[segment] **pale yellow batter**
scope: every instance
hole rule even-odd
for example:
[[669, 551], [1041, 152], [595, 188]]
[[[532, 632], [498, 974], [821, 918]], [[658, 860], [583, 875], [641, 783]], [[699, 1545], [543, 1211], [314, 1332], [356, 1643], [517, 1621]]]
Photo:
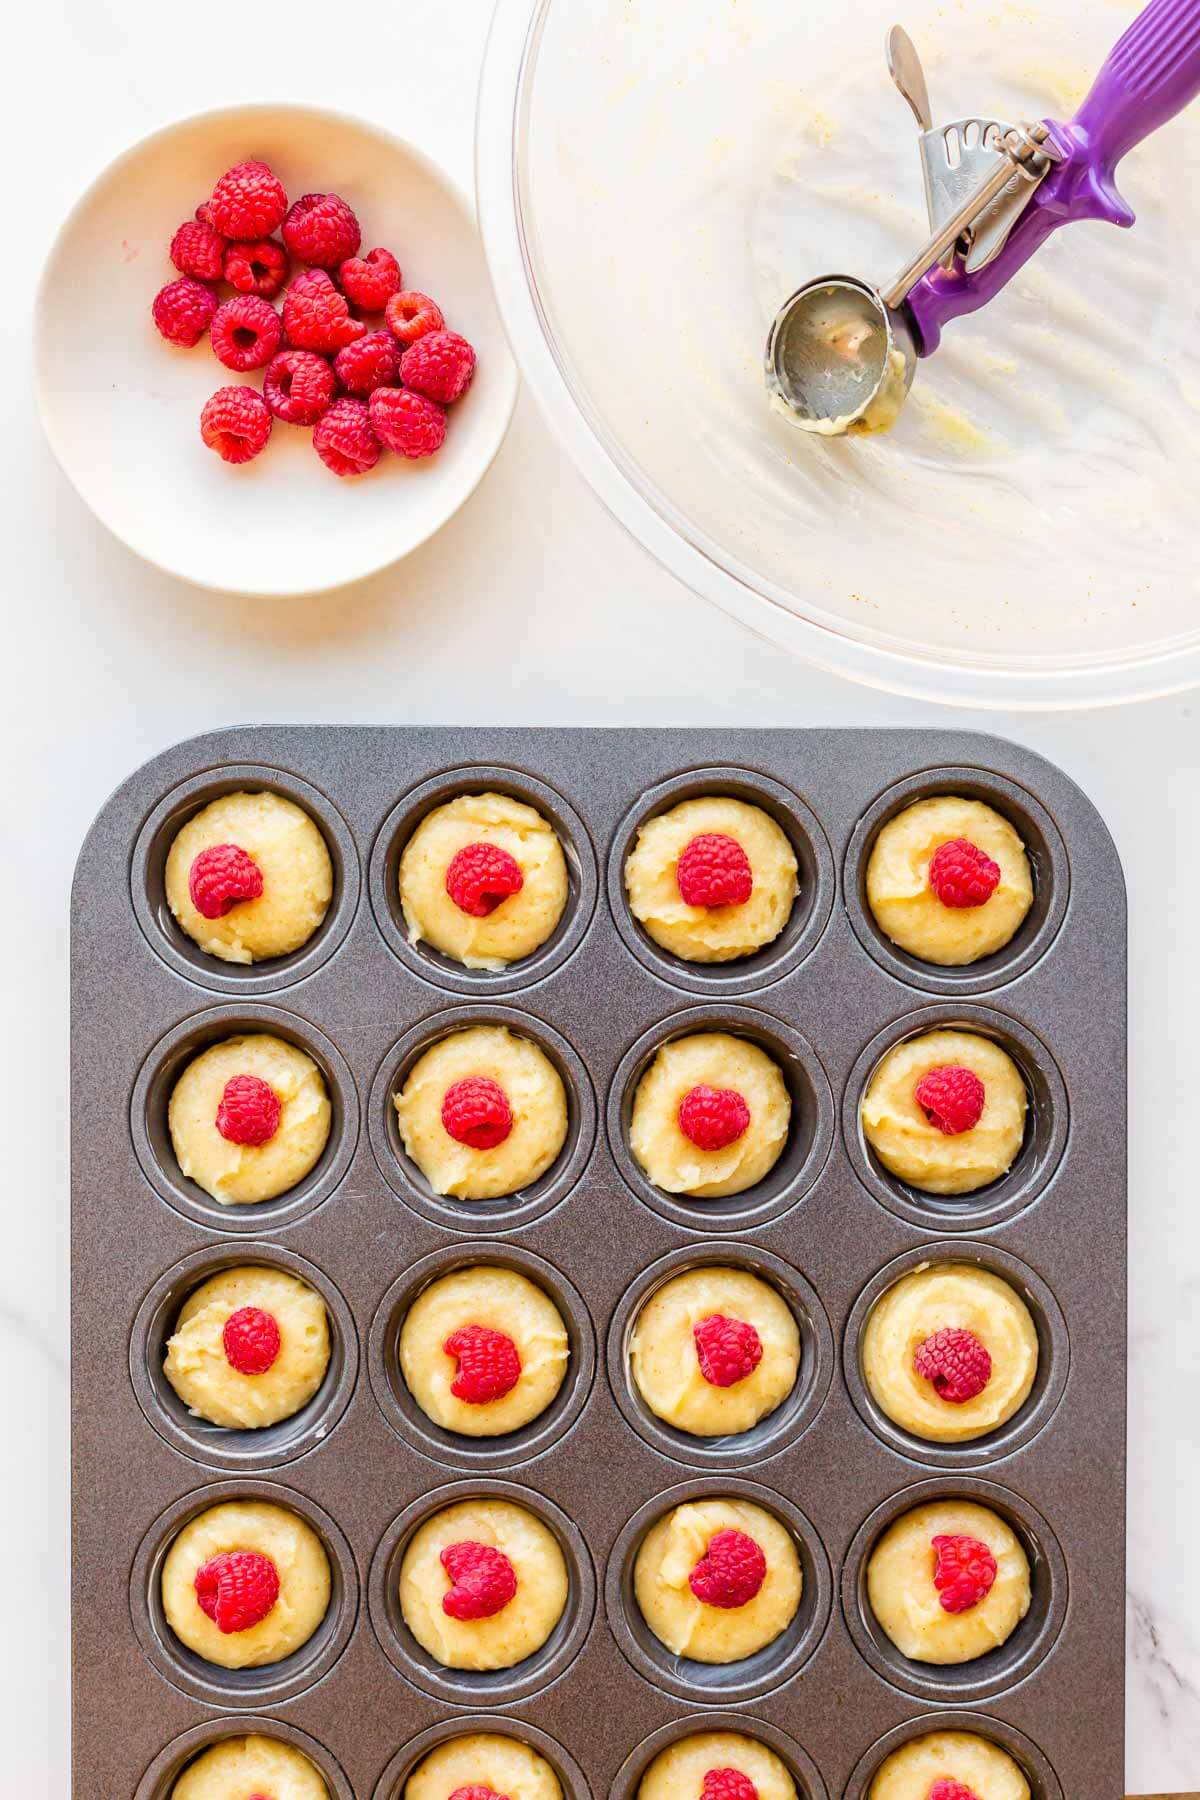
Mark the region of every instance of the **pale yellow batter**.
[[[1034, 897], [1029, 860], [1020, 837], [1006, 818], [982, 802], [944, 795], [917, 802], [889, 821], [877, 836], [867, 869], [867, 891], [871, 910], [882, 931], [903, 950], [933, 965], [964, 966], [994, 953], [1010, 942], [1028, 914]], [[929, 884], [929, 863], [939, 846], [954, 839], [966, 839], [993, 860], [1002, 871], [998, 885], [984, 905], [967, 908], [945, 907]]]
[[[221, 1204], [252, 1204], [277, 1197], [291, 1189], [309, 1173], [324, 1152], [331, 1125], [331, 1108], [323, 1076], [313, 1059], [294, 1045], [267, 1032], [229, 1038], [206, 1049], [188, 1064], [174, 1086], [168, 1109], [169, 1132], [181, 1171]], [[266, 1082], [282, 1105], [279, 1124], [274, 1136], [262, 1145], [230, 1143], [217, 1129], [216, 1118], [227, 1081], [245, 1073]]]
[[[474, 1437], [492, 1437], [515, 1431], [538, 1417], [555, 1398], [566, 1374], [570, 1355], [568, 1335], [557, 1307], [542, 1288], [514, 1269], [491, 1265], [478, 1265], [448, 1273], [425, 1288], [407, 1312], [400, 1332], [399, 1361], [406, 1384], [422, 1411], [441, 1428]], [[473, 1403], [450, 1392], [459, 1372], [459, 1360], [442, 1348], [455, 1332], [473, 1324], [506, 1334], [515, 1346], [521, 1367], [520, 1378], [507, 1394], [487, 1402]]]
[[[900, 1427], [930, 1442], [954, 1443], [974, 1439], [997, 1428], [1013, 1416], [1026, 1401], [1038, 1370], [1039, 1347], [1036, 1327], [1024, 1301], [1007, 1281], [987, 1271], [962, 1262], [919, 1267], [895, 1282], [872, 1309], [862, 1341], [862, 1374], [881, 1409]], [[947, 1327], [971, 1331], [991, 1356], [991, 1374], [984, 1389], [963, 1403], [947, 1402], [913, 1364], [916, 1352], [925, 1341]]]
[[[728, 797], [712, 796], [688, 800], [642, 824], [625, 865], [625, 884], [631, 911], [661, 947], [688, 962], [715, 963], [750, 955], [778, 937], [787, 922], [798, 891], [796, 857], [785, 831], [760, 807]], [[678, 861], [693, 837], [714, 833], [732, 838], [743, 848], [751, 867], [753, 887], [748, 901], [717, 907], [688, 905], [681, 896], [676, 876]]]
[[[196, 1288], [183, 1305], [167, 1348], [164, 1371], [176, 1393], [194, 1415], [229, 1429], [257, 1429], [290, 1417], [306, 1405], [321, 1385], [328, 1365], [330, 1350], [326, 1309], [319, 1295], [303, 1281], [284, 1271], [251, 1265], [222, 1270]], [[234, 1313], [245, 1307], [258, 1308], [274, 1317], [280, 1333], [280, 1351], [268, 1370], [253, 1374], [240, 1373], [227, 1359], [223, 1339], [224, 1326]]]
[[788, 1768], [778, 1756], [757, 1738], [729, 1731], [696, 1733], [670, 1744], [653, 1760], [639, 1784], [638, 1800], [701, 1800], [705, 1776], [711, 1771], [733, 1768], [748, 1778], [757, 1790], [758, 1800], [796, 1800], [796, 1787]]
[[[286, 1507], [262, 1501], [232, 1501], [209, 1508], [185, 1525], [171, 1544], [161, 1570], [161, 1595], [167, 1622], [184, 1645], [209, 1662], [230, 1669], [257, 1667], [281, 1661], [302, 1647], [324, 1619], [330, 1600], [330, 1570], [321, 1539], [303, 1519]], [[279, 1578], [279, 1596], [268, 1615], [246, 1630], [224, 1634], [199, 1606], [193, 1581], [199, 1569], [217, 1556], [240, 1551], [257, 1552], [273, 1561]]]
[[974, 1734], [957, 1731], [939, 1731], [911, 1740], [892, 1753], [881, 1766], [872, 1783], [868, 1800], [927, 1800], [931, 1789], [939, 1779], [955, 1780], [976, 1794], [978, 1800], [1030, 1800], [1030, 1785], [1014, 1760], [996, 1745]]
[[[533, 1513], [506, 1500], [482, 1497], [454, 1504], [433, 1515], [415, 1533], [403, 1557], [399, 1587], [401, 1612], [414, 1637], [437, 1661], [447, 1667], [476, 1670], [511, 1668], [536, 1652], [551, 1635], [561, 1616], [569, 1593], [565, 1559], [554, 1534]], [[515, 1595], [491, 1617], [466, 1620], [451, 1617], [443, 1608], [443, 1598], [453, 1583], [439, 1557], [443, 1549], [466, 1540], [495, 1547], [510, 1559], [517, 1582]]]
[[[871, 1079], [862, 1103], [862, 1120], [866, 1138], [884, 1166], [902, 1180], [923, 1191], [947, 1195], [970, 1193], [1004, 1176], [1016, 1158], [1023, 1142], [1027, 1104], [1026, 1088], [1016, 1064], [998, 1044], [983, 1036], [959, 1030], [936, 1030], [899, 1044], [884, 1057]], [[986, 1091], [984, 1110], [976, 1127], [956, 1135], [945, 1135], [916, 1104], [915, 1090], [925, 1073], [945, 1065], [968, 1067], [982, 1080]]]
[[172, 1787], [170, 1800], [328, 1800], [327, 1786], [309, 1759], [292, 1746], [274, 1738], [253, 1734], [223, 1739], [192, 1762]]
[[[941, 1665], [959, 1664], [974, 1660], [1005, 1643], [1024, 1617], [1031, 1602], [1030, 1570], [1024, 1548], [1005, 1521], [990, 1509], [968, 1501], [948, 1500], [923, 1505], [906, 1514], [887, 1529], [870, 1555], [867, 1577], [868, 1598], [877, 1621], [902, 1655], [913, 1661]], [[932, 1541], [938, 1535], [970, 1537], [986, 1544], [995, 1558], [998, 1572], [988, 1595], [968, 1610], [955, 1614], [945, 1610], [933, 1579], [936, 1559]]]
[[[660, 1286], [641, 1307], [630, 1342], [630, 1364], [637, 1388], [652, 1413], [678, 1429], [705, 1438], [739, 1434], [773, 1412], [793, 1389], [800, 1364], [800, 1335], [791, 1309], [772, 1285], [747, 1271], [725, 1266], [688, 1269]], [[716, 1314], [748, 1323], [756, 1329], [764, 1354], [754, 1371], [728, 1387], [715, 1386], [702, 1375], [693, 1327]]]
[[[437, 1193], [472, 1200], [506, 1196], [534, 1183], [553, 1164], [565, 1141], [568, 1122], [566, 1095], [558, 1071], [536, 1044], [500, 1026], [472, 1026], [440, 1040], [420, 1057], [394, 1101], [404, 1148]], [[512, 1113], [512, 1129], [505, 1140], [490, 1150], [478, 1150], [451, 1137], [442, 1123], [442, 1103], [448, 1087], [471, 1077], [489, 1077], [503, 1088]]]
[[[790, 1097], [780, 1069], [769, 1055], [747, 1040], [722, 1032], [704, 1032], [666, 1042], [658, 1051], [638, 1086], [632, 1113], [630, 1148], [650, 1181], [665, 1191], [701, 1198], [735, 1195], [765, 1179], [786, 1146], [791, 1110]], [[678, 1121], [679, 1106], [689, 1091], [698, 1085], [739, 1091], [750, 1109], [750, 1126], [738, 1140], [718, 1151], [698, 1149], [681, 1131]]]
[[[333, 893], [333, 869], [324, 838], [307, 813], [278, 794], [236, 792], [212, 801], [183, 826], [172, 844], [164, 869], [167, 901], [179, 925], [205, 952], [226, 961], [243, 965], [289, 954], [302, 947], [322, 923]], [[209, 920], [193, 905], [188, 884], [192, 864], [201, 851], [233, 843], [251, 857], [263, 875], [263, 892], [257, 899], [237, 902], [224, 916]]]
[[[490, 792], [459, 797], [427, 814], [404, 848], [399, 867], [400, 897], [410, 942], [428, 941], [437, 950], [470, 968], [497, 971], [532, 954], [552, 935], [564, 910], [569, 893], [566, 862], [555, 830], [535, 809], [508, 796]], [[446, 891], [446, 873], [457, 852], [476, 842], [496, 844], [519, 864], [524, 881], [519, 891], [504, 898], [487, 917], [477, 918], [462, 910]]]
[[[781, 1523], [763, 1508], [739, 1499], [713, 1499], [685, 1503], [675, 1508], [651, 1528], [637, 1553], [633, 1582], [639, 1609], [652, 1632], [673, 1654], [707, 1664], [726, 1664], [747, 1658], [775, 1640], [788, 1627], [800, 1603], [803, 1576], [794, 1540]], [[766, 1558], [766, 1576], [757, 1594], [740, 1607], [726, 1608], [705, 1603], [692, 1592], [688, 1578], [718, 1532], [728, 1529], [737, 1530], [756, 1541]]]
[[514, 1737], [490, 1733], [472, 1733], [450, 1739], [428, 1753], [405, 1783], [404, 1800], [446, 1800], [461, 1787], [486, 1787], [509, 1800], [562, 1800], [562, 1790], [553, 1768], [542, 1756]]

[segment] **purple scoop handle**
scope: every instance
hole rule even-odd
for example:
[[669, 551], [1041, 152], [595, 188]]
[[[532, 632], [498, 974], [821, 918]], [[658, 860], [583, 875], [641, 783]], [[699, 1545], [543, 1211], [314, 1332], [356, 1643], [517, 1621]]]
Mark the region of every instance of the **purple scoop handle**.
[[1066, 125], [1048, 121], [1052, 139], [1064, 157], [1044, 180], [994, 261], [972, 274], [935, 268], [914, 287], [907, 303], [915, 327], [919, 354], [928, 356], [937, 348], [944, 323], [985, 306], [1021, 269], [1053, 231], [1077, 219], [1100, 219], [1128, 228], [1135, 216], [1116, 188], [1115, 168], [1129, 151], [1183, 110], [1200, 92], [1200, 0], [1152, 0], [1114, 48], [1074, 120]]

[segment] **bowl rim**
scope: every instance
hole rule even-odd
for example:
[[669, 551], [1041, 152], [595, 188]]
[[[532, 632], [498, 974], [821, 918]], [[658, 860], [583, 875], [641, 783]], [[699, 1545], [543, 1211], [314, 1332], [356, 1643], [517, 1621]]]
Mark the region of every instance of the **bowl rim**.
[[[384, 572], [426, 544], [469, 501], [500, 452], [510, 428], [520, 388], [520, 374], [509, 347], [505, 360], [507, 394], [497, 406], [499, 432], [454, 508], [430, 526], [404, 550], [366, 559], [365, 564], [331, 582], [322, 579], [297, 585], [290, 582], [267, 588], [201, 579], [154, 556], [116, 529], [92, 498], [69, 458], [56, 426], [56, 412], [47, 392], [50, 356], [45, 301], [57, 261], [70, 234], [101, 185], [141, 153], [187, 129], [220, 121], [291, 112], [371, 135], [414, 164], [426, 176], [441, 186], [470, 228], [479, 236], [478, 214], [469, 192], [443, 165], [413, 141], [373, 119], [338, 108], [292, 99], [217, 104], [164, 122], [137, 137], [93, 171], [55, 231], [40, 271], [34, 298], [32, 340], [32, 386], [42, 430], [59, 469], [81, 501], [117, 542], [149, 566], [200, 591], [255, 598], [302, 598], [333, 592]], [[507, 338], [507, 326], [501, 316], [502, 333]]]
[[742, 570], [732, 557], [719, 561], [664, 495], [643, 489], [581, 394], [577, 394], [552, 341], [548, 319], [528, 276], [527, 243], [532, 234], [523, 213], [514, 146], [526, 105], [525, 76], [544, 32], [551, 0], [497, 0], [482, 64], [476, 118], [476, 199], [481, 234], [501, 315], [524, 380], [553, 432], [612, 516], [665, 568], [687, 586], [770, 643], [782, 646], [813, 665], [874, 688], [945, 705], [1017, 711], [1076, 710], [1163, 697], [1200, 684], [1200, 643], [1172, 649], [1170, 645], [1086, 668], [1070, 667], [1062, 657], [1037, 668], [995, 668], [954, 657], [888, 647], [844, 632], [816, 616], [802, 616], [789, 607], [781, 589]]

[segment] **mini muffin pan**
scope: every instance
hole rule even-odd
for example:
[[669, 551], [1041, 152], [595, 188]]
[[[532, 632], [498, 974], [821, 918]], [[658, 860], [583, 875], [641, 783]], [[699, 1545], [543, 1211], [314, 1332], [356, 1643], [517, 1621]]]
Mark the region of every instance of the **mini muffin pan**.
[[[725, 1728], [756, 1734], [789, 1764], [802, 1800], [866, 1800], [880, 1762], [906, 1739], [937, 1728], [980, 1731], [1017, 1758], [1037, 1800], [1119, 1794], [1123, 1775], [1125, 1319], [1125, 950], [1123, 878], [1105, 825], [1070, 780], [1029, 751], [964, 732], [502, 730], [284, 727], [230, 730], [176, 747], [134, 774], [103, 810], [82, 851], [73, 895], [74, 1793], [82, 1800], [165, 1800], [192, 1757], [232, 1732], [270, 1732], [309, 1754], [335, 1800], [398, 1800], [420, 1756], [453, 1734], [487, 1729], [521, 1738], [554, 1764], [569, 1800], [632, 1800], [651, 1757], [686, 1733]], [[883, 1417], [860, 1372], [860, 1339], [871, 1308], [892, 1282], [926, 1261], [967, 1261], [1006, 1277], [1028, 1301], [1042, 1350], [1034, 1391], [1012, 1421], [970, 1445], [923, 1444]], [[491, 787], [538, 806], [564, 840], [569, 902], [548, 945], [500, 975], [468, 971], [407, 940], [394, 884], [403, 843], [434, 804]], [[436, 1197], [402, 1149], [392, 1103], [397, 1084], [431, 1040], [470, 1023], [503, 1023], [538, 1042], [565, 1080], [570, 1124], [561, 1157], [528, 1192], [481, 1204]], [[556, 1534], [570, 1574], [567, 1611], [543, 1649], [513, 1670], [472, 1676], [433, 1665], [400, 1618], [395, 1581], [407, 1538], [431, 1510], [478, 1493], [522, 1499]], [[296, 956], [243, 969], [208, 958], [177, 931], [162, 891], [172, 834], [206, 801], [234, 788], [272, 789], [301, 803], [323, 830], [335, 863], [335, 895], [323, 927]], [[741, 964], [687, 966], [655, 946], [628, 912], [620, 870], [641, 819], [707, 792], [760, 803], [797, 849], [802, 894], [781, 939]], [[640, 1305], [665, 1279], [705, 1262], [743, 1266], [774, 1286], [794, 1312], [803, 1348], [797, 1388], [775, 1413], [738, 1439], [690, 1439], [654, 1417], [631, 1384], [627, 1347]], [[478, 1260], [519, 1269], [556, 1300], [571, 1342], [568, 1377], [547, 1413], [507, 1439], [468, 1439], [441, 1432], [413, 1403], [396, 1363], [404, 1310], [430, 1280]], [[175, 1531], [208, 1504], [264, 1496], [296, 1509], [323, 1538], [334, 1582], [329, 1614], [307, 1646], [272, 1668], [231, 1672], [203, 1663], [174, 1638], [162, 1614], [157, 1575]], [[890, 947], [865, 908], [864, 871], [876, 831], [905, 803], [947, 792], [982, 798], [1010, 818], [1032, 854], [1036, 903], [1012, 945], [971, 970], [932, 970]], [[669, 1505], [725, 1493], [764, 1505], [794, 1537], [806, 1580], [801, 1608], [784, 1636], [743, 1664], [719, 1669], [668, 1655], [632, 1603], [631, 1566], [644, 1533]], [[883, 1171], [859, 1131], [859, 1098], [882, 1054], [907, 1035], [954, 1023], [989, 1034], [1014, 1055], [1031, 1095], [1026, 1144], [1006, 1178], [960, 1201], [923, 1196]], [[265, 1028], [315, 1056], [334, 1102], [327, 1152], [293, 1192], [258, 1207], [220, 1207], [181, 1173], [165, 1125], [170, 1086], [191, 1055], [219, 1038]], [[729, 1029], [777, 1057], [794, 1100], [790, 1143], [761, 1186], [729, 1199], [693, 1202], [655, 1190], [627, 1149], [629, 1109], [638, 1076], [662, 1041], [698, 1029]], [[880, 1631], [866, 1600], [865, 1563], [882, 1530], [912, 1505], [955, 1495], [992, 1505], [1018, 1533], [1032, 1561], [1034, 1604], [1009, 1643], [975, 1663], [944, 1669], [904, 1662]], [[161, 1373], [164, 1347], [185, 1297], [220, 1268], [243, 1262], [281, 1267], [316, 1286], [329, 1310], [332, 1354], [325, 1384], [298, 1416], [258, 1433], [222, 1431], [188, 1414]]]

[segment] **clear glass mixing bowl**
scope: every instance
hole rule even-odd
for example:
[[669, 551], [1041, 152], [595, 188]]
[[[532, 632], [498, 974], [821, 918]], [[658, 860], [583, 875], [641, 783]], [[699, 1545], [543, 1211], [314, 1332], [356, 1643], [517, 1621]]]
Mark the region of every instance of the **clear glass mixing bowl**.
[[[914, 122], [887, 76], [882, 49], [896, 0], [856, 0], [852, 8], [798, 0], [498, 0], [481, 86], [476, 160], [481, 224], [503, 314], [528, 383], [552, 424], [605, 503], [666, 566], [708, 599], [808, 660], [874, 685], [948, 702], [1023, 708], [1093, 705], [1172, 691], [1200, 681], [1200, 387], [1194, 198], [1200, 165], [1200, 107], [1131, 155], [1120, 179], [1140, 218], [1134, 232], [1077, 224], [1059, 234], [989, 310], [949, 327], [939, 353], [923, 364], [900, 425], [882, 438], [823, 441], [801, 434], [767, 407], [762, 352], [775, 308], [804, 278], [837, 271], [886, 281], [927, 235]], [[1040, 0], [1036, 13], [1008, 0], [964, 0], [905, 21], [925, 55], [938, 122], [976, 113], [1004, 118], [1069, 117], [1134, 7]]]

